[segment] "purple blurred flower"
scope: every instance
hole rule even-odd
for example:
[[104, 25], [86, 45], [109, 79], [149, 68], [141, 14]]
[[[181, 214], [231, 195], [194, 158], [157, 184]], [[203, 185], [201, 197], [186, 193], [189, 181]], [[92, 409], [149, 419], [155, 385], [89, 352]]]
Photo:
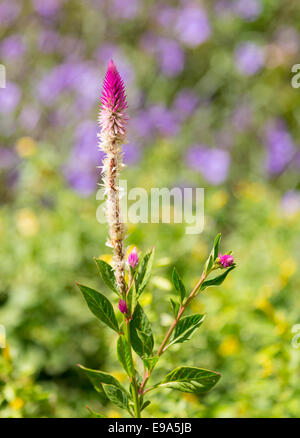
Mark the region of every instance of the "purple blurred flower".
[[128, 20], [133, 19], [138, 15], [140, 8], [139, 0], [110, 0], [112, 4], [110, 5], [110, 9], [111, 13], [114, 17], [123, 19]]
[[282, 172], [291, 161], [293, 158], [295, 149], [293, 140], [291, 136], [286, 127], [285, 123], [281, 120], [274, 120], [268, 124], [266, 129], [265, 136], [265, 142], [267, 147], [266, 170], [271, 174], [277, 174]]
[[45, 105], [52, 105], [60, 95], [62, 93], [69, 90], [74, 90], [81, 94], [84, 93], [91, 94], [90, 86], [87, 87], [87, 90], [82, 90], [82, 84], [85, 80], [85, 75], [89, 75], [89, 80], [93, 75], [93, 79], [91, 82], [93, 92], [96, 92], [95, 83], [95, 74], [90, 72], [94, 71], [90, 69], [87, 63], [81, 62], [66, 62], [56, 66], [42, 78], [37, 87], [38, 96]]
[[158, 132], [163, 135], [167, 136], [171, 136], [175, 135], [179, 132], [180, 126], [177, 118], [175, 112], [169, 109], [162, 105], [153, 105], [149, 110], [149, 116], [151, 121]]
[[39, 36], [39, 50], [43, 52], [44, 53], [51, 53], [58, 49], [61, 43], [60, 36], [58, 33], [52, 30], [44, 30]]
[[258, 18], [262, 11], [262, 9], [261, 0], [236, 0], [233, 5], [233, 11], [240, 17], [246, 20], [247, 21], [253, 21]]
[[64, 174], [68, 182], [72, 187], [72, 188], [83, 196], [88, 196], [95, 190], [99, 173], [95, 167], [101, 163], [104, 154], [96, 148], [97, 140], [97, 133], [98, 131], [97, 124], [92, 121], [88, 120], [81, 123], [76, 130], [75, 143], [70, 155], [69, 159], [64, 168]]
[[9, 169], [14, 166], [15, 166], [18, 160], [18, 159], [14, 150], [9, 148], [5, 148], [1, 147], [0, 150], [0, 170], [5, 170]]
[[5, 0], [0, 3], [0, 24], [2, 25], [6, 25], [10, 24], [17, 18], [19, 14], [21, 9], [21, 5], [19, 4], [14, 0]]
[[159, 38], [157, 44], [157, 55], [159, 62], [160, 67], [162, 71], [165, 75], [169, 77], [173, 77], [179, 74], [183, 70], [184, 64], [184, 52], [180, 46], [175, 40], [166, 38]]
[[132, 129], [133, 129], [136, 136], [145, 139], [152, 137], [154, 133], [154, 126], [153, 122], [149, 113], [149, 111], [145, 110], [140, 110], [135, 116], [131, 118], [131, 121], [130, 125]]
[[235, 110], [232, 117], [233, 126], [237, 131], [242, 132], [246, 130], [250, 125], [252, 121], [252, 112], [249, 106], [245, 104], [240, 104]]
[[35, 9], [40, 16], [47, 18], [51, 18], [56, 15], [60, 8], [62, 2], [59, 0], [32, 0]]
[[295, 190], [290, 190], [286, 192], [282, 198], [281, 202], [281, 206], [283, 210], [283, 211], [287, 216], [291, 216], [299, 212], [300, 210], [300, 192]]
[[260, 46], [255, 43], [251, 42], [248, 42], [239, 44], [235, 51], [235, 59], [236, 67], [240, 73], [247, 75], [253, 75], [262, 69], [265, 59], [264, 53], [264, 49]]
[[224, 150], [215, 148], [210, 149], [203, 145], [197, 145], [192, 147], [187, 151], [186, 158], [188, 166], [197, 171], [201, 172], [205, 180], [214, 185], [217, 185], [222, 183], [226, 180], [228, 173], [230, 162], [230, 156], [228, 152]]
[[21, 126], [24, 130], [31, 131], [35, 128], [39, 120], [40, 116], [41, 115], [39, 110], [29, 105], [23, 108], [19, 117], [19, 122]]
[[175, 24], [175, 28], [178, 38], [185, 44], [190, 47], [196, 47], [207, 40], [211, 34], [211, 28], [210, 23], [205, 10], [199, 7], [195, 6], [187, 6], [182, 9], [178, 15], [177, 20]]
[[127, 144], [126, 143], [123, 147], [124, 155], [124, 163], [127, 165], [133, 165], [137, 163], [140, 160], [141, 156], [141, 147], [136, 144], [137, 143], [132, 142]]
[[196, 108], [198, 104], [199, 100], [197, 96], [193, 90], [187, 89], [182, 89], [177, 94], [173, 104], [173, 108], [176, 113], [180, 119], [181, 120], [183, 120], [188, 117], [192, 115]]
[[0, 46], [0, 56], [6, 60], [14, 60], [22, 56], [25, 51], [25, 46], [23, 42], [22, 37], [19, 35], [12, 35], [4, 39]]
[[7, 82], [6, 84], [6, 88], [0, 89], [0, 113], [4, 114], [8, 114], [14, 111], [18, 104], [20, 100], [21, 96], [21, 91], [18, 85], [12, 82]]
[[166, 6], [158, 6], [158, 7], [155, 11], [155, 17], [156, 21], [160, 26], [164, 27], [168, 27], [173, 25], [178, 15], [178, 11], [177, 8]]

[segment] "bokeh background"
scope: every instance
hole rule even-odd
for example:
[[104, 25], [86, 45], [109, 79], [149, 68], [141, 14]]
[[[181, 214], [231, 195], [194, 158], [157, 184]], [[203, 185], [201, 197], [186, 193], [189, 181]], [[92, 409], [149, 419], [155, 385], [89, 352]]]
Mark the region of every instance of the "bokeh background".
[[211, 393], [200, 397], [167, 390], [154, 393], [146, 415], [156, 417], [298, 417], [300, 413], [299, 350], [292, 347], [293, 326], [300, 323], [299, 234], [300, 202], [299, 91], [291, 86], [291, 67], [300, 61], [300, 4], [295, 0], [194, 0], [0, 0], [0, 62], [6, 66], [7, 84], [0, 92], [0, 321], [7, 329], [7, 347], [0, 350], [0, 417], [89, 417], [86, 405], [113, 418], [124, 414], [100, 398], [77, 368], [76, 363], [111, 372], [121, 380], [125, 378], [115, 358], [114, 336], [90, 314], [74, 283], [79, 281], [109, 293], [98, 277], [92, 256], [102, 256], [110, 262], [110, 251], [105, 245], [107, 228], [96, 221], [96, 192], [102, 155], [96, 148], [97, 119], [100, 89], [108, 61], [112, 56], [126, 84], [130, 116], [129, 144], [125, 148], [126, 169], [123, 174], [130, 187], [205, 187], [205, 228], [203, 234], [187, 236], [183, 225], [142, 224], [130, 225], [127, 242], [145, 252], [155, 243], [156, 260], [150, 285], [142, 298], [158, 343], [170, 321], [169, 299], [173, 292], [170, 279], [174, 263], [190, 288], [197, 279], [214, 236], [221, 230], [223, 250], [232, 249], [239, 266], [220, 288], [212, 288], [192, 305], [192, 311], [207, 312], [207, 319], [191, 341], [169, 351], [161, 361], [163, 372], [172, 369], [180, 363], [214, 369], [222, 373], [222, 379]]

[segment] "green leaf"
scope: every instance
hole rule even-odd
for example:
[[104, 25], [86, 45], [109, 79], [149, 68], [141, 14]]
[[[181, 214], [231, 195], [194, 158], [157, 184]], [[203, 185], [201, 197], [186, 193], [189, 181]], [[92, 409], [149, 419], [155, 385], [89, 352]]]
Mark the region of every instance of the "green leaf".
[[209, 271], [210, 271], [212, 267], [214, 262], [213, 257], [213, 256], [214, 255], [210, 254], [205, 264], [205, 268], [204, 269], [205, 273], [209, 273]]
[[109, 300], [105, 296], [93, 289], [83, 285], [79, 284], [78, 285], [88, 306], [91, 311], [96, 317], [118, 333], [119, 332], [119, 328], [117, 320], [112, 306]]
[[107, 263], [100, 259], [96, 259], [95, 257], [95, 261], [102, 279], [107, 286], [114, 292], [118, 295], [120, 295], [118, 287], [116, 281], [113, 268]]
[[176, 319], [180, 306], [180, 304], [171, 298], [170, 301], [172, 308], [174, 316]]
[[118, 340], [117, 345], [117, 353], [118, 359], [129, 377], [132, 377], [134, 369], [133, 370], [132, 358], [130, 348], [126, 339], [124, 335], [121, 335]]
[[182, 303], [186, 295], [186, 290], [184, 285], [180, 278], [178, 273], [175, 267], [174, 267], [172, 279], [175, 287], [179, 294], [180, 298], [180, 302]]
[[220, 275], [210, 280], [204, 281], [201, 286], [200, 289], [200, 291], [210, 286], [214, 286], [221, 285], [229, 273], [229, 272], [235, 268], [235, 265], [233, 265]]
[[102, 395], [106, 395], [103, 388], [103, 384], [106, 384], [115, 386], [121, 389], [126, 392], [126, 391], [115, 377], [105, 372], [97, 370], [90, 369], [85, 367], [81, 365], [78, 365], [82, 371], [86, 374], [94, 387], [96, 391]]
[[213, 254], [214, 262], [218, 256], [219, 252], [219, 246], [221, 238], [221, 233], [219, 233], [216, 237], [214, 243], [213, 250]]
[[130, 323], [130, 334], [132, 346], [136, 353], [141, 357], [146, 356], [150, 356], [153, 350], [154, 342], [153, 336], [150, 323], [140, 304], [137, 304], [132, 319]]
[[104, 415], [98, 412], [94, 411], [87, 406], [88, 411], [90, 412], [93, 417], [98, 418], [107, 418]]
[[145, 357], [143, 358], [143, 362], [145, 366], [148, 370], [152, 371], [152, 370], [155, 366], [159, 359], [159, 358], [156, 354], [155, 356], [151, 356]]
[[165, 387], [175, 389], [183, 392], [194, 393], [201, 393], [209, 391], [219, 380], [221, 376], [220, 374], [209, 370], [193, 367], [178, 367], [168, 374], [159, 385], [159, 387]]
[[190, 339], [195, 330], [201, 325], [205, 318], [205, 315], [199, 314], [195, 314], [191, 315], [182, 318], [178, 322], [175, 328], [174, 333], [172, 337], [170, 342], [165, 349], [169, 348], [172, 344], [181, 343]]
[[152, 403], [150, 402], [152, 401], [148, 400], [144, 402], [141, 408], [141, 412], [142, 411], [148, 406]]
[[147, 254], [146, 254], [142, 261], [136, 274], [136, 278], [135, 279], [137, 298], [139, 297], [145, 288], [148, 282], [151, 272], [154, 256], [154, 248]]
[[128, 410], [130, 412], [129, 408], [129, 404], [128, 397], [125, 391], [113, 385], [107, 384], [103, 385], [105, 393], [108, 399], [112, 402], [117, 406], [124, 409]]

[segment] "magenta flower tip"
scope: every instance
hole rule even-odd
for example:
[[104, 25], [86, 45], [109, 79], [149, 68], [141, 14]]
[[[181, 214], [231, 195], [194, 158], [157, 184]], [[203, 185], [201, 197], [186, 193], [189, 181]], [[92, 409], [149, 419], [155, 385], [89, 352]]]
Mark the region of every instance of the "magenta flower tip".
[[120, 299], [118, 305], [118, 307], [120, 311], [122, 314], [126, 314], [128, 311], [128, 309], [127, 304], [125, 300]]
[[112, 59], [109, 62], [103, 85], [102, 94], [101, 99], [102, 107], [110, 110], [120, 112], [124, 111], [128, 107], [127, 103], [125, 91], [125, 86], [123, 81]]
[[139, 262], [139, 258], [138, 256], [136, 247], [134, 247], [134, 248], [131, 252], [128, 257], [128, 265], [132, 267], [134, 269], [136, 268]]
[[234, 262], [234, 258], [231, 254], [227, 254], [221, 255], [223, 254], [219, 253], [219, 262], [222, 267], [225, 268], [232, 266], [232, 265]]

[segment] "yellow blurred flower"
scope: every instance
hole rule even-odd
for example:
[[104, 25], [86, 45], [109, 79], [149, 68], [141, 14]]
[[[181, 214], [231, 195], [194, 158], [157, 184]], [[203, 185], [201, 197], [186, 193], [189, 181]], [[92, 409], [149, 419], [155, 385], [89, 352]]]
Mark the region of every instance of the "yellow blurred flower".
[[199, 404], [199, 400], [197, 396], [193, 394], [189, 393], [183, 393], [182, 398], [186, 400], [187, 402], [195, 404]]
[[38, 219], [34, 212], [30, 209], [28, 208], [24, 208], [20, 210], [19, 210], [16, 217], [16, 225], [18, 230], [22, 235], [27, 237], [34, 236], [39, 230], [39, 224]]
[[16, 146], [16, 150], [20, 157], [24, 157], [24, 158], [28, 157], [32, 155], [36, 152], [36, 143], [34, 139], [30, 137], [22, 137], [17, 141]]
[[254, 202], [259, 202], [265, 199], [267, 195], [267, 191], [265, 186], [264, 185], [259, 183], [249, 182], [245, 181], [247, 182], [240, 182], [236, 187], [237, 193], [241, 198], [246, 200], [250, 200]]
[[151, 283], [159, 289], [166, 291], [168, 291], [172, 290], [172, 286], [171, 282], [167, 279], [163, 277], [158, 276], [154, 276], [151, 280]]
[[116, 370], [117, 371], [112, 371], [111, 373], [115, 378], [121, 382], [123, 382], [127, 380], [127, 376], [125, 372], [120, 371]]
[[297, 265], [296, 261], [292, 258], [288, 258], [281, 263], [280, 268], [280, 275], [281, 279], [287, 280], [296, 273], [297, 269]]
[[142, 294], [142, 295], [139, 301], [142, 306], [146, 306], [152, 303], [153, 296], [152, 295], [150, 292], [149, 292]]
[[24, 406], [24, 402], [21, 398], [17, 397], [9, 403], [9, 405], [12, 409], [19, 410]]
[[238, 339], [237, 337], [233, 335], [230, 335], [226, 337], [219, 347], [218, 351], [221, 356], [226, 357], [236, 353], [239, 349], [240, 348], [240, 344]]
[[262, 367], [263, 368], [261, 372], [262, 377], [268, 377], [273, 374], [274, 370], [272, 361], [266, 354], [262, 353], [261, 352], [258, 356], [258, 361], [259, 363]]
[[108, 418], [121, 418], [121, 414], [117, 411], [112, 409], [113, 410], [109, 410], [107, 414]]
[[211, 208], [215, 211], [220, 209], [226, 205], [229, 199], [228, 193], [224, 190], [219, 190], [213, 194], [210, 199], [210, 204]]
[[101, 260], [102, 260], [109, 264], [111, 264], [112, 260], [112, 255], [110, 254], [104, 254], [97, 258]]

